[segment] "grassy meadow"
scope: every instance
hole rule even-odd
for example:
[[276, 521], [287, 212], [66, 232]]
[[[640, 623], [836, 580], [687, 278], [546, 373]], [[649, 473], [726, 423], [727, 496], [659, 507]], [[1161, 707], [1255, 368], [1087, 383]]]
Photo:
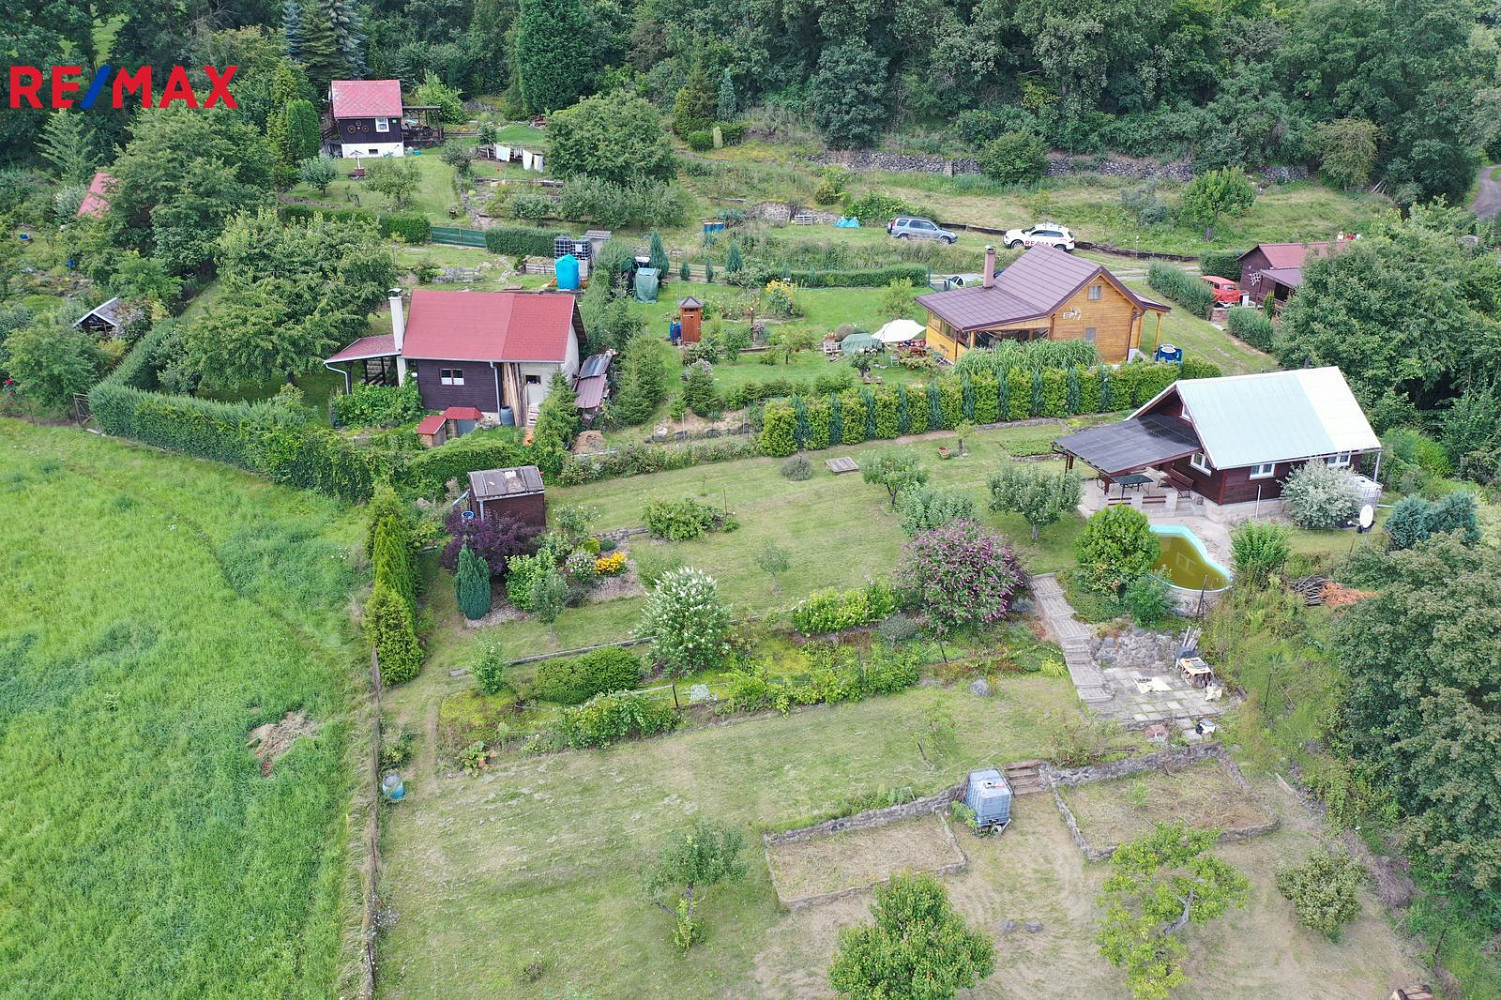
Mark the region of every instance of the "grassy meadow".
[[[0, 997], [323, 998], [336, 995], [343, 970], [340, 957], [354, 902], [349, 860], [354, 744], [352, 677], [361, 657], [349, 629], [348, 596], [359, 575], [360, 520], [338, 504], [213, 465], [126, 446], [74, 430], [0, 421], [0, 765], [9, 785], [0, 822]], [[249, 730], [304, 710], [315, 731], [293, 743], [267, 774], [246, 743]]]

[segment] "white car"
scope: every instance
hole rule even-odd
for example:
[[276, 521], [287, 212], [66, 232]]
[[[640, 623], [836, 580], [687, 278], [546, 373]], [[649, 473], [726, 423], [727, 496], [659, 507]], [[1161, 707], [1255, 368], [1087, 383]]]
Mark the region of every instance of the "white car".
[[1075, 238], [1067, 228], [1052, 222], [1042, 222], [1025, 229], [1012, 229], [1007, 231], [1004, 236], [1005, 245], [1010, 249], [1043, 245], [1059, 248], [1071, 253], [1075, 248]]

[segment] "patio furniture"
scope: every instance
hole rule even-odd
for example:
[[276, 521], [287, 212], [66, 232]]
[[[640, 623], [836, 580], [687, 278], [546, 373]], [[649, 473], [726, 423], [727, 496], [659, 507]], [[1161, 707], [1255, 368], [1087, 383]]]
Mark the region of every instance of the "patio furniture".
[[1147, 485], [1156, 482], [1150, 476], [1139, 474], [1130, 474], [1116, 478], [1116, 482], [1120, 484], [1123, 491], [1126, 489], [1140, 490]]
[[1178, 658], [1177, 664], [1184, 679], [1196, 687], [1207, 687], [1214, 679], [1213, 669], [1199, 656], [1184, 656]]

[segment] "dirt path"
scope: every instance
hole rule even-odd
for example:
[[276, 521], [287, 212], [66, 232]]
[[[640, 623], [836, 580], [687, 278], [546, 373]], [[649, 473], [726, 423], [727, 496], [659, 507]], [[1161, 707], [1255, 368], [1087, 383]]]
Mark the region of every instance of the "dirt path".
[[1494, 164], [1488, 164], [1480, 168], [1478, 176], [1478, 190], [1470, 208], [1480, 220], [1487, 220], [1493, 218], [1501, 211], [1501, 181], [1492, 179], [1492, 174], [1498, 167]]

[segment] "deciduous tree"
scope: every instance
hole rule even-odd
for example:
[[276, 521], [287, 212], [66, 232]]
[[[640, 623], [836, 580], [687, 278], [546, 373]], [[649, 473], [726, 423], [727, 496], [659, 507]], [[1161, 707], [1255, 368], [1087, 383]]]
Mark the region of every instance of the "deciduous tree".
[[876, 887], [873, 908], [874, 924], [848, 928], [840, 933], [838, 950], [829, 974], [832, 987], [846, 1000], [953, 1000], [959, 989], [975, 986], [994, 971], [994, 944], [983, 932], [969, 927], [953, 909], [943, 885], [932, 875], [896, 875], [889, 884]]
[[625, 91], [617, 91], [586, 99], [550, 117], [548, 130], [550, 142], [549, 170], [563, 177], [587, 176], [623, 185], [670, 178], [675, 168], [675, 157], [658, 113], [650, 103]]
[[1136, 841], [1120, 845], [1110, 859], [1111, 874], [1105, 884], [1099, 901], [1106, 912], [1098, 938], [1102, 956], [1125, 971], [1127, 985], [1138, 1000], [1164, 1000], [1172, 989], [1188, 981], [1182, 969], [1188, 951], [1177, 933], [1190, 924], [1202, 925], [1245, 903], [1249, 881], [1231, 866], [1208, 853], [1217, 839], [1217, 831], [1191, 829], [1183, 825], [1158, 824], [1154, 832]]
[[646, 881], [648, 895], [652, 903], [673, 917], [675, 921], [673, 940], [685, 953], [702, 937], [702, 925], [698, 918], [698, 908], [716, 887], [741, 881], [749, 869], [744, 857], [744, 835], [740, 829], [700, 818], [687, 830], [674, 834], [663, 848], [654, 866], [647, 872]]
[[991, 624], [1004, 618], [1023, 577], [1012, 553], [1002, 538], [970, 520], [955, 520], [937, 529], [921, 532], [906, 544], [896, 571], [897, 584], [909, 603], [927, 614], [933, 627], [941, 633], [966, 626]]
[[1128, 505], [1119, 505], [1097, 512], [1089, 518], [1076, 543], [1076, 552], [1082, 579], [1089, 588], [1105, 593], [1119, 594], [1135, 579], [1150, 571], [1160, 555], [1160, 540], [1151, 532], [1148, 517]]
[[1013, 512], [1021, 515], [1031, 527], [1033, 542], [1038, 539], [1040, 529], [1056, 523], [1066, 514], [1075, 509], [1080, 500], [1082, 489], [1078, 476], [1068, 472], [1053, 472], [1035, 467], [1008, 463], [989, 479], [990, 505], [992, 510]]
[[881, 485], [888, 493], [890, 509], [895, 510], [899, 495], [905, 490], [927, 483], [929, 472], [922, 465], [916, 453], [907, 449], [888, 449], [872, 455], [862, 467], [862, 479], [868, 484]]

